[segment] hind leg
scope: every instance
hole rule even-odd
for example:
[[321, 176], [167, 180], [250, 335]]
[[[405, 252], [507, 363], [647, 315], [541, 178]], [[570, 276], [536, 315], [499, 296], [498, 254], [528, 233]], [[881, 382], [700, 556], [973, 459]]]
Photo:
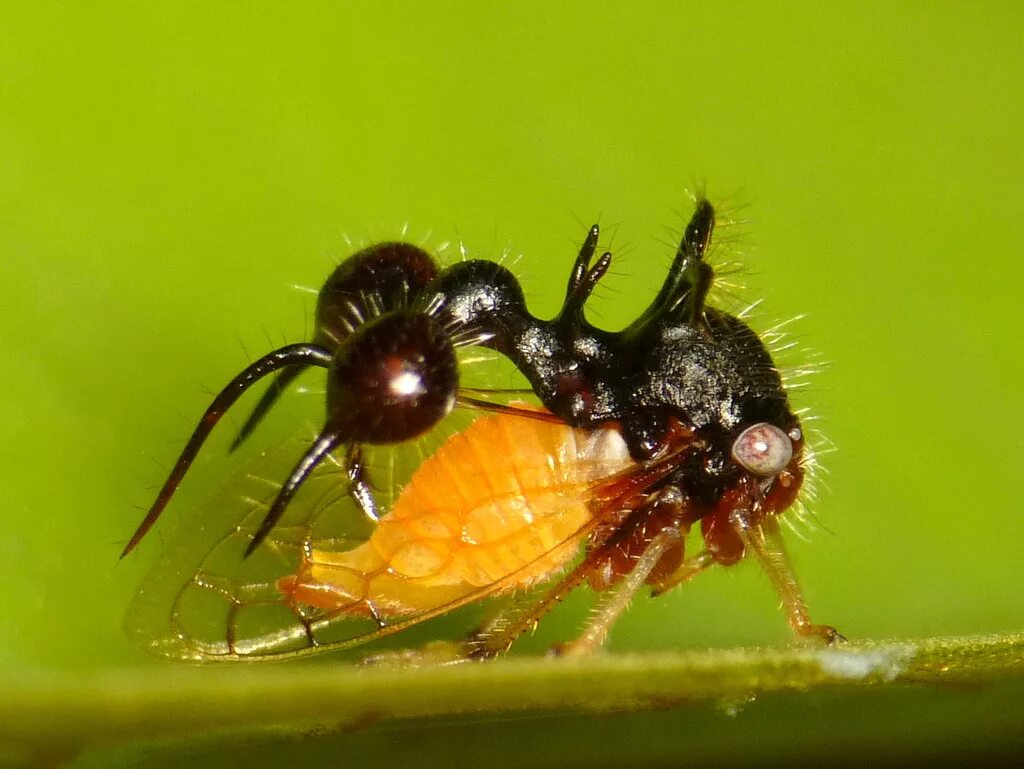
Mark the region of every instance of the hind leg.
[[602, 646], [612, 626], [625, 610], [634, 597], [644, 586], [648, 578], [669, 549], [679, 543], [680, 535], [676, 530], [666, 529], [654, 537], [636, 561], [632, 569], [613, 587], [603, 593], [588, 622], [582, 633], [571, 642], [557, 646], [552, 651], [557, 656], [579, 656], [592, 653]]

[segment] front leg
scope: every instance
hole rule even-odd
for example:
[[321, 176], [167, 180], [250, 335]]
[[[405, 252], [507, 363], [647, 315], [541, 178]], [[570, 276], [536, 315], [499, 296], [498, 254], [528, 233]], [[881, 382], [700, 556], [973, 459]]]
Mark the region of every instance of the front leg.
[[730, 515], [730, 522], [743, 542], [747, 552], [753, 553], [778, 594], [787, 615], [787, 620], [794, 633], [803, 638], [818, 638], [829, 644], [846, 640], [833, 626], [813, 623], [810, 619], [806, 603], [783, 544], [777, 519], [772, 515], [757, 523], [752, 523], [749, 511], [737, 510]]

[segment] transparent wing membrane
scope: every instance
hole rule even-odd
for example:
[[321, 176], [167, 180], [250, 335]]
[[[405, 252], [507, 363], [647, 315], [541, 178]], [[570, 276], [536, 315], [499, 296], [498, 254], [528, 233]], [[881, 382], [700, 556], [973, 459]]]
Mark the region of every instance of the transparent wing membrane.
[[[275, 479], [303, 442], [291, 439], [260, 455], [231, 480], [195, 515], [187, 515], [130, 609], [128, 630], [144, 646], [161, 655], [191, 661], [227, 661], [293, 657], [329, 649], [343, 649], [378, 639], [490, 596], [516, 591], [516, 598], [549, 581], [574, 562], [582, 543], [616, 507], [620, 489], [637, 486], [634, 477], [659, 477], [663, 470], [636, 465], [596, 478], [573, 494], [573, 502], [602, 499], [592, 514], [577, 521], [560, 539], [541, 551], [528, 550], [529, 555], [508, 574], [480, 586], [453, 588], [451, 597], [405, 614], [376, 613], [370, 601], [354, 600], [339, 609], [319, 609], [291, 598], [278, 585], [283, 578], [291, 578], [315, 554], [344, 554], [367, 542], [378, 524], [369, 520], [351, 495], [345, 454], [340, 451], [315, 471], [264, 544], [247, 559], [241, 557], [280, 487]], [[390, 511], [401, 488], [447, 438], [466, 429], [479, 412], [459, 409], [423, 439], [388, 448], [371, 448], [365, 454], [368, 476], [382, 512]], [[524, 416], [522, 422], [536, 426], [536, 420]], [[538, 463], [548, 464], [550, 457], [538, 457]], [[408, 590], [419, 590], [413, 579]], [[556, 507], [548, 515], [563, 515]], [[657, 464], [671, 466], [664, 458]]]
[[[336, 643], [381, 630], [375, 621], [349, 615], [334, 617], [323, 611], [292, 606], [277, 588], [277, 580], [295, 573], [304, 550], [347, 551], [366, 541], [374, 527], [349, 492], [350, 485], [344, 450], [340, 450], [314, 472], [263, 545], [247, 559], [242, 555], [280, 488], [280, 481], [295, 456], [304, 449], [304, 441], [295, 436], [258, 455], [199, 507], [185, 514], [170, 534], [168, 544], [129, 609], [127, 631], [148, 649], [164, 656], [192, 660], [232, 659], [303, 652], [318, 643]], [[459, 409], [426, 437], [394, 447], [367, 447], [364, 452], [367, 475], [381, 511], [386, 513], [409, 477], [449, 434], [465, 428], [475, 415]]]
[[[345, 450], [340, 450], [315, 470], [265, 542], [248, 559], [242, 556], [280, 487], [279, 479], [305, 441], [292, 437], [255, 457], [198, 509], [182, 517], [166, 548], [129, 609], [128, 630], [143, 646], [162, 656], [195, 661], [239, 660], [297, 656], [325, 648], [343, 648], [379, 638], [495, 592], [489, 585], [432, 610], [389, 620], [373, 616], [372, 612], [329, 611], [291, 602], [278, 588], [278, 581], [295, 574], [304, 558], [314, 551], [344, 553], [367, 541], [375, 527], [351, 495]], [[457, 408], [440, 426], [422, 438], [392, 447], [365, 447], [363, 457], [368, 479], [382, 515], [390, 510], [402, 488], [417, 469], [450, 435], [464, 431], [480, 412]], [[582, 531], [557, 547], [577, 550]]]

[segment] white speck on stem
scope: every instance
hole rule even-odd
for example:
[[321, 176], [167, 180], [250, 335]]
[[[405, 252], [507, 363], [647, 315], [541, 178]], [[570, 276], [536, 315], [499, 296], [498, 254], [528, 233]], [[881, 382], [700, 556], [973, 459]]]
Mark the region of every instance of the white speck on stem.
[[829, 649], [821, 650], [817, 656], [822, 669], [828, 675], [839, 678], [856, 680], [876, 676], [886, 681], [892, 681], [905, 670], [907, 663], [913, 655], [913, 648], [909, 646], [896, 645], [875, 649], [856, 651], [851, 650]]

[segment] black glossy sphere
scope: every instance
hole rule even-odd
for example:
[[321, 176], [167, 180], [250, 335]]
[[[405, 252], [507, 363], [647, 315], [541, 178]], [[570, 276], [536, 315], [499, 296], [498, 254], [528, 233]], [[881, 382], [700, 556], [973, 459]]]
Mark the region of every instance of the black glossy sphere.
[[327, 399], [328, 423], [351, 441], [376, 444], [400, 442], [422, 435], [450, 412], [454, 405], [459, 382], [456, 355], [449, 336], [439, 324], [423, 312], [400, 310], [388, 313], [365, 324], [343, 340], [335, 354], [329, 373]]
[[332, 348], [364, 322], [386, 311], [405, 308], [438, 273], [437, 264], [429, 254], [417, 246], [402, 242], [384, 242], [365, 248], [343, 261], [331, 274], [319, 292], [316, 311], [317, 343]]

